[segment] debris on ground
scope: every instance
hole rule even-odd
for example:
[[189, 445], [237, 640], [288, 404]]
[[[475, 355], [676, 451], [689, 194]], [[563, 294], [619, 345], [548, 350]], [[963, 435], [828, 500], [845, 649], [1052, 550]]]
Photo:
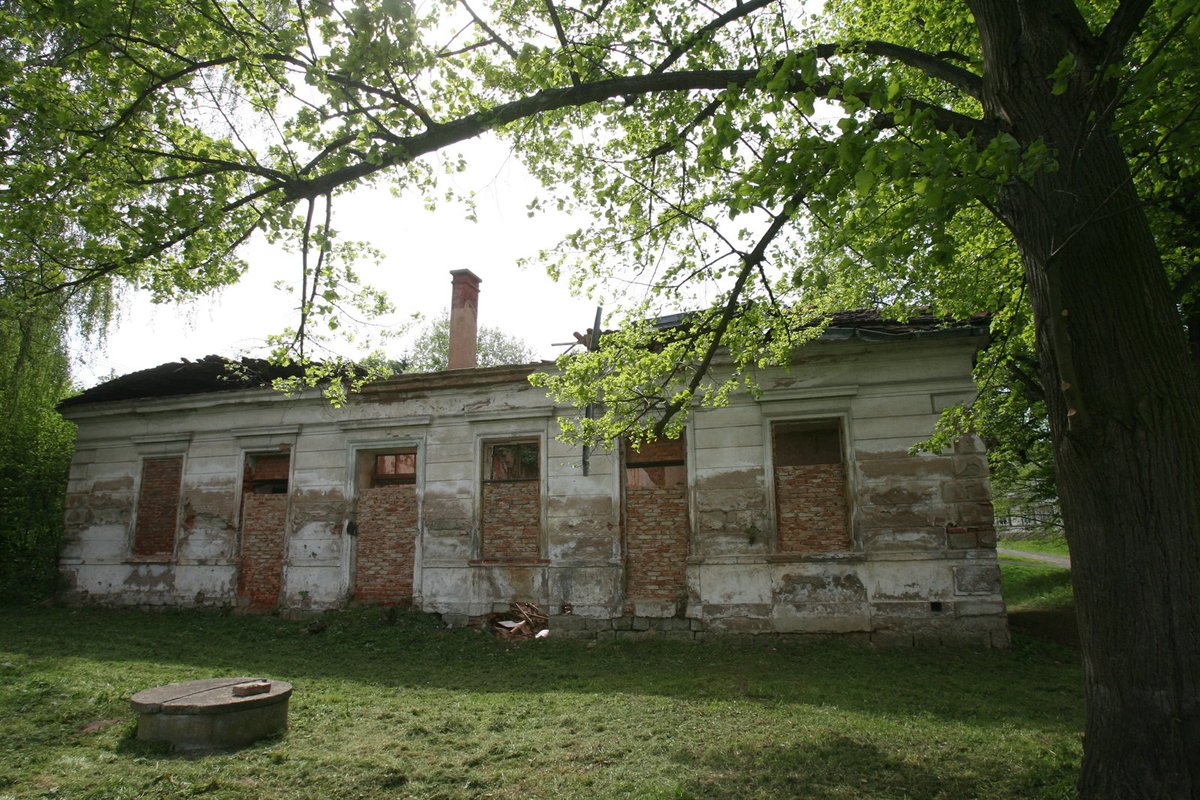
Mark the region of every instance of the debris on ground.
[[87, 734], [95, 733], [125, 722], [125, 718], [113, 718], [109, 719], [95, 720], [87, 723], [80, 728], [81, 732]]
[[508, 613], [492, 615], [490, 629], [498, 636], [507, 639], [547, 638], [549, 634], [547, 617], [536, 604], [529, 603], [512, 603]]

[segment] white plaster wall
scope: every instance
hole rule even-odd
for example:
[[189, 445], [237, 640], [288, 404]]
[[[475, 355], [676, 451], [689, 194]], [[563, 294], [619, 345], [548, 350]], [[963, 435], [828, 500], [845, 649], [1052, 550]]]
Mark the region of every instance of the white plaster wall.
[[[418, 497], [421, 509], [413, 590], [425, 610], [474, 616], [525, 598], [556, 609], [569, 602], [580, 616], [618, 616], [623, 607], [619, 457], [612, 449], [592, 451], [585, 476], [581, 449], [556, 442], [557, 414], [568, 413], [522, 381], [441, 389], [411, 380], [377, 386], [337, 411], [317, 397], [285, 398], [268, 390], [97, 405], [69, 412], [79, 426], [78, 449], [71, 473], [63, 566], [79, 595], [116, 602], [230, 603], [236, 588], [241, 468], [246, 453], [293, 445], [282, 603], [289, 607], [323, 608], [342, 604], [350, 598], [353, 547], [344, 524], [353, 512], [354, 448], [419, 441]], [[688, 569], [688, 615], [705, 620], [714, 631], [860, 631], [952, 626], [966, 616], [993, 623], [1003, 611], [998, 589], [977, 568], [995, 563], [988, 546], [949, 548], [946, 530], [958, 525], [984, 525], [988, 515], [986, 465], [978, 442], [966, 441], [952, 453], [910, 456], [908, 448], [931, 434], [938, 410], [974, 391], [969, 378], [975, 339], [937, 341], [816, 343], [802, 352], [795, 367], [761, 373], [762, 397], [736, 396], [726, 408], [696, 411], [687, 430], [693, 537]], [[849, 464], [853, 545], [846, 553], [806, 558], [775, 556], [769, 425], [774, 421], [834, 417], [843, 421]], [[543, 563], [513, 566], [477, 564], [482, 442], [535, 436], [543, 445]], [[138, 564], [127, 555], [141, 457], [184, 440], [183, 520], [187, 520], [172, 564]]]

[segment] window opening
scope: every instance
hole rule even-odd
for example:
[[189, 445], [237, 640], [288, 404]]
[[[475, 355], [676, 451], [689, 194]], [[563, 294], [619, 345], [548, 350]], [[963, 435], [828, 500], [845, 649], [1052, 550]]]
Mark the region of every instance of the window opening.
[[508, 481], [527, 481], [539, 479], [540, 470], [539, 447], [538, 442], [520, 442], [489, 445], [486, 467], [485, 481], [493, 482]]
[[508, 441], [485, 445], [483, 453], [482, 478], [480, 557], [485, 560], [515, 560], [538, 559], [541, 553], [541, 532], [540, 450], [538, 441]]
[[247, 455], [243, 484], [243, 492], [255, 494], [286, 494], [288, 490], [288, 476], [290, 468], [290, 454]]
[[371, 479], [371, 487], [416, 484], [416, 451], [410, 451], [375, 454]]
[[840, 427], [836, 421], [776, 423], [773, 428], [776, 467], [801, 466], [842, 463]]
[[626, 483], [629, 488], [662, 488], [686, 486], [687, 480], [685, 439], [681, 436], [677, 439], [661, 439], [643, 443], [637, 451], [627, 444], [625, 453]]

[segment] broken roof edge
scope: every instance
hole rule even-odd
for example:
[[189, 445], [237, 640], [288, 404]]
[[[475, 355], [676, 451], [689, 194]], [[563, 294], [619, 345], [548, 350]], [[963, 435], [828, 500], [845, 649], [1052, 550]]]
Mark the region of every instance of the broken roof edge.
[[[238, 394], [255, 393], [267, 398], [277, 395], [279, 399], [322, 398], [320, 387], [289, 395], [271, 388], [274, 379], [303, 375], [303, 369], [295, 365], [284, 367], [258, 359], [227, 359], [211, 355], [197, 361], [170, 362], [117, 377], [64, 400], [58, 404], [59, 411], [68, 417], [87, 416], [82, 411], [89, 407], [123, 403], [181, 401], [189, 397]], [[376, 394], [382, 392], [439, 390], [525, 381], [531, 373], [553, 366], [553, 362], [543, 360], [524, 364], [400, 374], [367, 383], [351, 396]], [[247, 362], [258, 370], [245, 379], [225, 370], [228, 365], [245, 367]]]
[[[166, 400], [191, 396], [257, 391], [269, 396], [274, 390], [270, 388], [274, 379], [301, 376], [305, 370], [297, 365], [281, 366], [262, 359], [244, 357], [237, 360], [210, 354], [196, 361], [170, 362], [114, 378], [61, 401], [57, 408], [62, 412], [73, 412], [82, 407], [119, 402]], [[921, 314], [904, 321], [885, 319], [877, 310], [861, 309], [833, 314], [817, 342], [832, 342], [856, 339], [866, 342], [876, 342], [959, 337], [988, 337], [991, 314], [976, 314], [965, 320]], [[366, 396], [387, 392], [408, 392], [472, 387], [523, 381], [534, 372], [553, 367], [554, 361], [542, 360], [523, 364], [399, 374], [365, 384], [356, 394]], [[653, 324], [663, 330], [681, 325], [691, 314], [680, 313], [657, 318]], [[230, 366], [247, 370], [242, 376], [230, 370]]]
[[208, 355], [194, 361], [185, 358], [178, 362], [170, 362], [125, 374], [96, 385], [60, 401], [56, 407], [61, 411], [90, 404], [143, 399], [152, 399], [269, 388], [273, 381], [280, 378], [301, 377], [305, 371], [301, 365], [278, 365], [265, 359], [242, 357], [237, 359], [216, 355]]
[[[825, 332], [851, 330], [867, 333], [878, 333], [885, 338], [893, 338], [907, 334], [937, 335], [986, 335], [990, 328], [992, 312], [977, 312], [962, 320], [948, 315], [938, 316], [925, 312], [917, 313], [905, 319], [888, 318], [875, 308], [863, 308], [820, 315], [803, 324], [803, 328], [810, 328], [825, 324]], [[681, 326], [699, 312], [680, 312], [655, 318], [650, 324], [658, 330], [667, 330]], [[834, 339], [848, 338], [846, 335], [834, 334]]]
[[952, 317], [948, 315], [939, 316], [928, 313], [919, 313], [905, 319], [886, 318], [876, 309], [859, 309], [851, 311], [837, 312], [828, 316], [828, 321], [822, 334], [822, 339], [843, 339], [851, 336], [868, 341], [884, 341], [902, 338], [937, 338], [966, 336], [987, 337], [990, 333], [992, 312], [977, 312], [963, 319]]
[[383, 392], [454, 388], [465, 388], [525, 380], [531, 373], [554, 366], [555, 361], [540, 360], [521, 364], [452, 369], [431, 372], [405, 373], [395, 375], [365, 384], [359, 389], [358, 394], [365, 395]]

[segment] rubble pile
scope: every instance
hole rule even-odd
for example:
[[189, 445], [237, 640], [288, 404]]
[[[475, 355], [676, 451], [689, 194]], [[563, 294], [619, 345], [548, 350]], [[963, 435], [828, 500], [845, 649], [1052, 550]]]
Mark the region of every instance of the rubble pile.
[[518, 640], [534, 638], [547, 638], [550, 634], [547, 617], [536, 604], [529, 603], [512, 603], [508, 613], [492, 615], [489, 626], [493, 633], [501, 638]]

